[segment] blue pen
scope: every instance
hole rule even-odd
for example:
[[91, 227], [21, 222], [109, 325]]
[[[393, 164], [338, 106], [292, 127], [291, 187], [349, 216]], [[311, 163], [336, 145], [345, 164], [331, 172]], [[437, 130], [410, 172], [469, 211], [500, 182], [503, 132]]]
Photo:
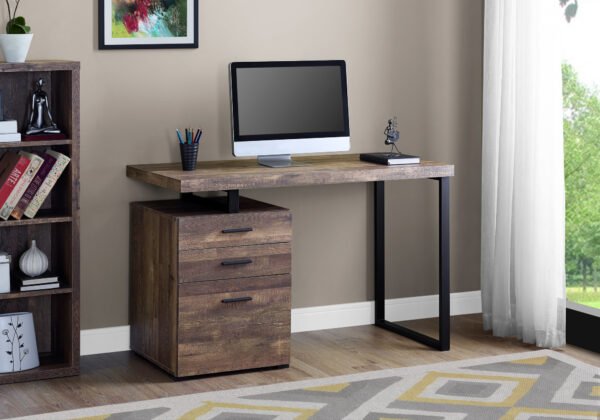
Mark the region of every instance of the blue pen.
[[184, 144], [181, 134], [180, 130], [178, 129], [176, 129], [177, 136], [180, 143], [180, 144]]
[[187, 131], [187, 140], [188, 144], [192, 144], [192, 133], [190, 129], [185, 130]]

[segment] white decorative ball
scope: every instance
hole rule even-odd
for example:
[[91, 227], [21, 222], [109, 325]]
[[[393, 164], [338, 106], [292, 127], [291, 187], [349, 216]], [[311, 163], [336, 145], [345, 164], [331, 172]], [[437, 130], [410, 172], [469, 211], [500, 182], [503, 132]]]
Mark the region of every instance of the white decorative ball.
[[25, 252], [21, 255], [19, 262], [19, 266], [22, 272], [28, 276], [33, 277], [39, 276], [45, 272], [48, 268], [48, 258], [42, 251], [37, 248], [35, 240], [32, 240], [32, 244], [30, 248]]

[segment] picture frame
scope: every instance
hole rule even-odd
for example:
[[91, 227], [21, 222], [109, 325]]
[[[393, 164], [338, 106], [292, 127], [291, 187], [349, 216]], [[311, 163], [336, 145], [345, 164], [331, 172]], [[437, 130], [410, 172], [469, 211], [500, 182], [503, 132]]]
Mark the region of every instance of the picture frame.
[[198, 48], [198, 4], [199, 0], [98, 0], [99, 44], [99, 50], [124, 49], [155, 49], [178, 48]]

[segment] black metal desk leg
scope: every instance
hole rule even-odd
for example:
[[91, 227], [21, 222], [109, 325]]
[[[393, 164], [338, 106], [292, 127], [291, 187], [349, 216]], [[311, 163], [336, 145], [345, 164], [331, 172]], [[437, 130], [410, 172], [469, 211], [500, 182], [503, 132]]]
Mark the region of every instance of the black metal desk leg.
[[374, 223], [374, 277], [375, 281], [374, 288], [375, 312], [375, 321], [376, 325], [385, 321], [385, 231], [385, 212], [384, 181], [376, 181], [374, 184]]
[[446, 351], [450, 349], [450, 300], [449, 267], [449, 178], [445, 177], [434, 179], [439, 182], [439, 339], [435, 339], [403, 326], [396, 324], [385, 319], [385, 261], [384, 256], [385, 244], [384, 181], [379, 181], [374, 182], [375, 189], [374, 194], [375, 243], [374, 247], [375, 255], [375, 325], [436, 349]]
[[450, 257], [449, 253], [450, 247], [450, 228], [449, 212], [450, 192], [450, 181], [448, 177], [438, 178], [439, 186], [439, 344], [441, 352], [450, 350]]

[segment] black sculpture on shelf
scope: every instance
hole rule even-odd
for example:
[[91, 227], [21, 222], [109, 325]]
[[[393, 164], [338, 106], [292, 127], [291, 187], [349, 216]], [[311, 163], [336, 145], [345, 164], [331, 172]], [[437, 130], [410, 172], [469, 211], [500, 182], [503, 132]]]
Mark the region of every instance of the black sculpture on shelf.
[[42, 89], [44, 85], [43, 79], [39, 79], [36, 83], [36, 91], [32, 94], [30, 114], [26, 132], [27, 135], [44, 134], [56, 134], [61, 133], [56, 124], [53, 120], [49, 104], [49, 99], [47, 93]]
[[396, 144], [400, 137], [399, 131], [397, 129], [397, 117], [393, 117], [393, 119], [388, 119], [388, 124], [384, 132], [385, 136], [386, 134], [385, 144], [393, 146], [392, 147], [389, 153], [393, 153], [395, 148], [397, 153], [401, 153], [400, 152]]

